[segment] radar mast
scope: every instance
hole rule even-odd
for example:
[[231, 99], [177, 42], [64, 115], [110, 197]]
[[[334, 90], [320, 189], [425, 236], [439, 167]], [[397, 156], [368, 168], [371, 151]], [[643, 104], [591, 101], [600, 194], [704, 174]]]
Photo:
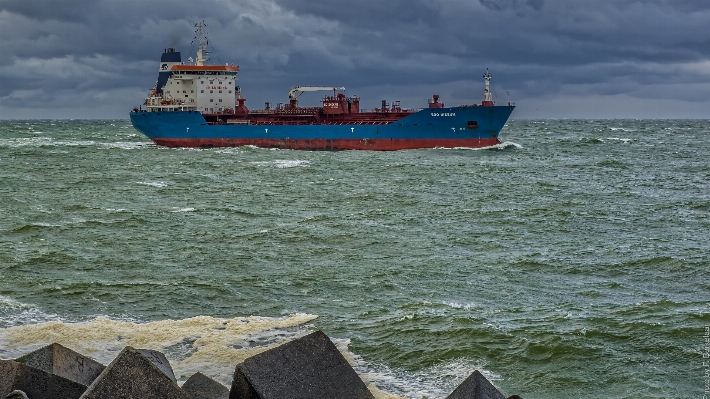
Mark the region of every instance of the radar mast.
[[494, 106], [494, 103], [491, 91], [490, 90], [490, 81], [492, 76], [489, 72], [488, 68], [487, 67], [486, 72], [483, 76], [485, 82], [484, 97], [483, 101], [481, 105], [484, 106]]
[[492, 102], [492, 95], [490, 91], [490, 80], [492, 76], [490, 74], [487, 67], [486, 72], [483, 76], [485, 80], [484, 101], [488, 102]]
[[195, 24], [195, 36], [192, 43], [197, 42], [198, 45], [195, 63], [195, 65], [200, 66], [204, 65], [204, 62], [209, 60], [207, 49], [208, 41], [206, 29], [207, 25], [203, 21]]

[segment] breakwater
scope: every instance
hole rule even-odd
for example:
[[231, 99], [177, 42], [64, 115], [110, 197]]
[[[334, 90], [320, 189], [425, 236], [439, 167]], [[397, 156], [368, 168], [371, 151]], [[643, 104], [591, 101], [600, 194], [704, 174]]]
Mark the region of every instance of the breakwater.
[[[138, 349], [128, 346], [107, 366], [57, 343], [44, 347], [13, 360], [0, 360], [0, 399], [289, 399], [330, 398], [375, 399], [375, 397], [330, 339], [323, 332], [317, 331], [249, 358], [235, 367], [230, 389], [200, 372], [193, 374], [180, 386], [168, 359], [159, 351]], [[506, 399], [501, 393], [478, 371], [474, 371], [447, 399]]]

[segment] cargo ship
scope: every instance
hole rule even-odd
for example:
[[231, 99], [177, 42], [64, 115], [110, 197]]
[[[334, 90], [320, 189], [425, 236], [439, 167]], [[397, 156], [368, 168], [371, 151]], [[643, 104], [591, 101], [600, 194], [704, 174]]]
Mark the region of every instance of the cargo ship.
[[[129, 115], [134, 127], [159, 145], [170, 147], [233, 147], [250, 145], [259, 147], [312, 150], [398, 150], [428, 148], [481, 148], [500, 144], [498, 136], [515, 107], [512, 103], [495, 105], [490, 89], [491, 76], [487, 69], [483, 77], [485, 85], [482, 103], [447, 107], [434, 94], [423, 109], [402, 108], [399, 101], [388, 102], [383, 100], [380, 107], [368, 110], [362, 109], [358, 95], [346, 96], [343, 86], [295, 86], [288, 92], [288, 103], [266, 104], [263, 109], [251, 110], [247, 108], [246, 101], [236, 83], [239, 67], [235, 65], [208, 65], [206, 25], [202, 22], [195, 25], [196, 58], [182, 62], [180, 53], [171, 48], [165, 50], [161, 58], [158, 80], [142, 106], [134, 108]], [[297, 100], [304, 92], [327, 91], [318, 107], [301, 107]]]

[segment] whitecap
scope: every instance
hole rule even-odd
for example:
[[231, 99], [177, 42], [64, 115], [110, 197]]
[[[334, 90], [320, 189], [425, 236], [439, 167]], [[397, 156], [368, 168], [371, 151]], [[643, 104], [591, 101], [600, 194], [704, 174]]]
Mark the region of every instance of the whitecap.
[[479, 370], [488, 380], [494, 383], [501, 380], [501, 376], [485, 369], [484, 365], [465, 358], [460, 358], [441, 363], [418, 371], [412, 372], [393, 369], [381, 364], [371, 364], [349, 350], [350, 339], [332, 339], [340, 351], [366, 384], [373, 395], [378, 399], [411, 398], [427, 398], [446, 397], [475, 370]]
[[58, 224], [47, 223], [43, 222], [35, 222], [37, 223], [33, 223], [29, 224], [32, 226], [39, 227], [62, 227], [62, 225]]
[[273, 161], [268, 161], [252, 162], [252, 164], [263, 166], [272, 166], [278, 168], [307, 167], [311, 163], [306, 160], [275, 160]]
[[90, 140], [69, 140], [67, 141], [55, 141], [50, 145], [59, 146], [67, 146], [71, 147], [86, 146], [92, 146], [98, 144], [94, 141]]
[[498, 144], [489, 146], [481, 147], [455, 147], [451, 148], [445, 147], [437, 147], [434, 149], [442, 149], [463, 150], [481, 150], [500, 149], [504, 149], [512, 147], [518, 149], [522, 149], [523, 147], [522, 145], [512, 142], [504, 142]]
[[149, 186], [158, 187], [163, 187], [167, 186], [167, 183], [160, 181], [155, 182], [145, 181], [146, 182], [142, 181], [136, 183]]
[[620, 141], [624, 143], [629, 143], [633, 140], [628, 138], [626, 138], [610, 137], [606, 139], [612, 141]]
[[151, 143], [143, 142], [114, 142], [112, 143], [102, 143], [101, 145], [102, 147], [111, 149], [116, 148], [129, 150], [146, 148]]
[[[4, 331], [2, 327], [12, 327], [21, 325], [45, 322], [60, 319], [57, 315], [45, 313], [33, 305], [22, 303], [11, 298], [0, 295], [0, 331]], [[2, 341], [0, 338], [0, 358], [7, 358], [8, 356], [2, 353]]]
[[181, 208], [173, 207], [173, 210], [170, 212], [191, 212], [195, 210], [195, 208], [188, 207], [184, 208]]

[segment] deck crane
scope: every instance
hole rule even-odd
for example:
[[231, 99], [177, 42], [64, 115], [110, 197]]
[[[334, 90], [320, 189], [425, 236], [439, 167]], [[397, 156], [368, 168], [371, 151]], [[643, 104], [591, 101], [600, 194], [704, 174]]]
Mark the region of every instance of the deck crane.
[[289, 92], [289, 100], [292, 107], [297, 107], [297, 98], [305, 92], [316, 91], [334, 90], [334, 97], [337, 90], [345, 90], [345, 87], [318, 86], [294, 86]]

